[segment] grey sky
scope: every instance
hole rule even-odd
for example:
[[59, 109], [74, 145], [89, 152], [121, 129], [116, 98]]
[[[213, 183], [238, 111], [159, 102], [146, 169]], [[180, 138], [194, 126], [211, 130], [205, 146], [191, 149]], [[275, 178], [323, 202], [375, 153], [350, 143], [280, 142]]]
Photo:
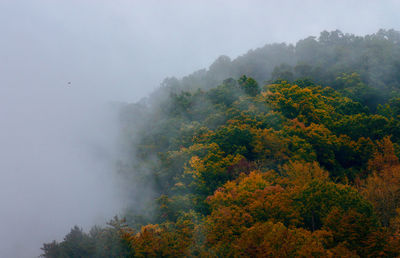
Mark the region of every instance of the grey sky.
[[376, 32], [380, 28], [397, 28], [400, 23], [400, 1], [357, 0], [333, 1], [302, 0], [298, 1], [217, 1], [204, 1], [150, 0], [144, 1], [98, 0], [42, 1], [2, 0], [0, 4], [0, 29], [2, 33], [0, 40], [1, 71], [7, 75], [0, 78], [0, 83], [21, 87], [39, 87], [38, 84], [53, 87], [63, 87], [66, 81], [72, 81], [77, 87], [84, 88], [92, 95], [127, 101], [136, 100], [156, 87], [165, 76], [181, 76], [201, 68], [207, 67], [219, 55], [224, 54], [235, 57], [250, 49], [272, 42], [293, 42], [310, 35], [318, 35], [321, 30], [340, 29], [344, 32], [363, 34]]
[[260, 47], [267, 43], [284, 42], [294, 43], [300, 39], [311, 35], [318, 36], [320, 31], [339, 29], [343, 31], [362, 35], [375, 32], [380, 28], [400, 30], [400, 1], [347, 0], [343, 1], [313, 1], [309, 0], [293, 1], [250, 1], [216, 0], [212, 1], [98, 0], [61, 0], [0, 0], [0, 229], [0, 257], [29, 257], [38, 253], [42, 242], [61, 238], [75, 224], [86, 226], [112, 215], [124, 204], [118, 202], [118, 191], [108, 175], [112, 169], [112, 160], [116, 146], [113, 140], [116, 136], [111, 115], [99, 110], [101, 103], [109, 101], [136, 101], [155, 89], [166, 76], [182, 76], [201, 68], [208, 67], [219, 55], [224, 54], [234, 58], [253, 48]]

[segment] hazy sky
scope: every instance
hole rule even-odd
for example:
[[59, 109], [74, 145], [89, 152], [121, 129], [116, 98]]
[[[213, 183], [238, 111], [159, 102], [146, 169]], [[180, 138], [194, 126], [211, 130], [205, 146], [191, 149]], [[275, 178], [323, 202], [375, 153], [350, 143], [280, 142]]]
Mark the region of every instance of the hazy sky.
[[339, 29], [343, 31], [362, 35], [375, 32], [380, 28], [400, 29], [400, 1], [359, 0], [333, 1], [302, 0], [298, 1], [232, 1], [205, 1], [173, 0], [169, 1], [73, 0], [58, 1], [54, 0], [0, 0], [0, 229], [0, 257], [30, 257], [38, 254], [42, 242], [62, 238], [74, 224], [88, 226], [114, 214], [123, 204], [118, 201], [118, 191], [112, 180], [112, 161], [114, 156], [116, 131], [112, 114], [105, 112], [102, 104], [108, 101], [135, 101], [147, 95], [167, 76], [182, 76], [198, 69], [208, 67], [219, 55], [224, 54], [234, 58], [253, 48], [260, 47], [267, 43], [278, 42], [294, 43], [300, 39], [311, 35], [318, 36], [320, 31]]
[[73, 82], [76, 87], [84, 88], [91, 94], [118, 100], [133, 101], [148, 93], [166, 76], [183, 76], [197, 69], [206, 67], [222, 53], [234, 58], [252, 48], [260, 47], [269, 42], [294, 42], [310, 35], [318, 35], [323, 29], [330, 30], [339, 29], [345, 32], [363, 34], [376, 32], [380, 28], [400, 28], [400, 1], [394, 0], [390, 1], [364, 0], [326, 1], [308, 0], [248, 1], [162, 0], [131, 1], [111, 0], [71, 0], [65, 1], [45, 0], [0, 0], [0, 58], [1, 84], [16, 87], [37, 87], [44, 85], [54, 87], [64, 87], [67, 81]]

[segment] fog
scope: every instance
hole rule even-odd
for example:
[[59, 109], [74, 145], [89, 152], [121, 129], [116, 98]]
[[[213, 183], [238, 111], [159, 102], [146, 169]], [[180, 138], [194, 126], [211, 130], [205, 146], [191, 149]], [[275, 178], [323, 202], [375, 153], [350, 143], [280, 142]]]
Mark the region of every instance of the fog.
[[234, 58], [252, 49], [273, 42], [293, 42], [311, 35], [318, 36], [321, 31], [339, 29], [344, 32], [362, 35], [375, 32], [380, 28], [400, 29], [399, 1], [305, 1], [120, 1], [43, 1], [0, 0], [0, 208], [0, 257], [31, 257], [39, 255], [42, 243], [61, 239], [76, 224], [87, 229], [95, 223], [102, 223], [123, 209], [128, 201], [123, 199], [114, 172], [114, 162], [118, 155], [116, 112], [107, 104], [113, 101], [133, 102], [148, 95], [167, 76], [183, 76], [198, 69], [207, 67], [221, 54]]

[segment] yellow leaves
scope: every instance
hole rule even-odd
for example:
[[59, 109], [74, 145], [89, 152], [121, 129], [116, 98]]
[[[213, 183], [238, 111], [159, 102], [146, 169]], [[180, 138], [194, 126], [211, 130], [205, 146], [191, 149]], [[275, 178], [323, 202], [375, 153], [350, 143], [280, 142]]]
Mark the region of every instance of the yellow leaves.
[[214, 194], [214, 195], [209, 198], [209, 203], [212, 207], [216, 207], [222, 204], [224, 205], [228, 205], [232, 203], [238, 203], [236, 202], [246, 201], [245, 199], [249, 198], [249, 193], [253, 193], [257, 190], [261, 190], [270, 185], [270, 183], [266, 181], [261, 173], [257, 171], [253, 171], [247, 176], [243, 178], [237, 179], [240, 181], [231, 181], [227, 182], [224, 186], [218, 189]]
[[223, 207], [228, 207], [235, 206], [239, 207], [251, 215], [254, 220], [259, 221], [263, 221], [269, 219], [291, 224], [298, 224], [298, 218], [299, 216], [296, 210], [293, 206], [290, 197], [290, 193], [280, 186], [278, 185], [273, 185], [268, 180], [270, 176], [268, 173], [261, 173], [258, 171], [253, 171], [247, 176], [238, 178], [236, 181], [232, 181], [227, 183], [221, 188], [216, 191], [213, 196], [209, 197], [207, 201], [213, 210]]
[[373, 158], [368, 163], [368, 167], [372, 174], [362, 183], [361, 192], [373, 205], [376, 213], [384, 226], [390, 226], [391, 219], [397, 215], [397, 209], [400, 208], [400, 162], [395, 154], [393, 145], [389, 137], [386, 137], [378, 142], [378, 148], [374, 154]]
[[304, 229], [288, 228], [281, 223], [275, 223], [268, 221], [263, 223], [256, 223], [255, 225], [248, 229], [242, 235], [235, 243], [234, 248], [238, 250], [238, 253], [252, 257], [298, 257], [326, 256], [326, 251], [323, 245], [323, 239], [316, 236], [310, 232]]
[[143, 226], [139, 232], [135, 234], [133, 230], [124, 230], [122, 236], [130, 245], [134, 254], [134, 257], [185, 257], [190, 256], [190, 247], [193, 241], [194, 241], [193, 236], [195, 230], [198, 230], [188, 218], [183, 218], [174, 223], [167, 223]]
[[299, 186], [303, 186], [310, 182], [314, 180], [323, 181], [328, 180], [329, 174], [326, 170], [322, 169], [317, 162], [307, 163], [296, 161], [290, 161], [290, 162], [282, 166], [280, 169], [282, 175], [286, 175], [291, 181], [293, 185]]
[[[242, 155], [238, 154], [234, 156], [233, 155], [229, 155], [225, 158], [227, 158], [227, 160], [232, 160], [232, 164], [236, 164], [240, 162], [240, 161], [244, 159], [244, 157]], [[233, 156], [233, 160], [232, 158]]]
[[225, 238], [233, 239], [242, 232], [244, 228], [245, 228], [253, 223], [253, 219], [251, 215], [244, 209], [238, 206], [234, 205], [228, 206], [222, 206], [212, 211], [211, 215], [207, 217], [206, 222], [209, 226], [209, 230], [208, 241], [211, 242]]
[[238, 191], [246, 191], [253, 192], [256, 190], [261, 189], [259, 190], [266, 188], [264, 187], [270, 186], [270, 183], [265, 180], [262, 174], [258, 171], [254, 171], [250, 173], [248, 177], [246, 177], [243, 179], [242, 180], [238, 186]]
[[236, 175], [233, 172], [234, 168], [241, 169], [240, 165], [245, 158], [241, 154], [230, 155], [225, 155], [216, 143], [212, 143], [206, 146], [207, 150], [204, 156], [202, 157], [195, 155], [190, 158], [189, 163], [185, 168], [182, 178], [182, 180], [187, 179], [191, 179], [186, 183], [192, 190], [199, 194], [207, 196], [211, 194], [220, 186]]
[[345, 246], [339, 246], [328, 250], [325, 247], [326, 238], [330, 237], [329, 233], [321, 230], [319, 231], [311, 232], [304, 229], [298, 228], [287, 227], [283, 224], [279, 222], [275, 223], [271, 221], [257, 222], [249, 227], [242, 227], [239, 235], [235, 234], [229, 227], [226, 231], [211, 231], [208, 236], [207, 243], [211, 250], [208, 252], [215, 256], [220, 257], [357, 257], [356, 253], [349, 251]]
[[142, 235], [143, 237], [143, 235], [160, 234], [162, 231], [159, 225], [147, 224], [149, 225], [144, 226], [141, 228], [141, 232], [137, 233], [137, 236]]
[[205, 166], [202, 160], [197, 156], [193, 156], [190, 160], [189, 163], [192, 168], [196, 171], [203, 171], [205, 170]]
[[400, 166], [399, 165], [392, 167], [388, 167], [378, 172], [375, 172], [366, 179], [363, 184], [361, 192], [373, 205], [376, 213], [384, 226], [389, 226], [391, 220], [396, 214], [396, 209], [400, 208]]
[[132, 232], [125, 232], [123, 236], [125, 240], [129, 243], [131, 247], [135, 252], [135, 256], [140, 257], [152, 256], [156, 256], [160, 249], [159, 240], [162, 231], [159, 225], [155, 225], [149, 224], [141, 228], [141, 231], [135, 234]]
[[388, 168], [399, 165], [399, 160], [395, 153], [395, 150], [393, 144], [390, 139], [391, 138], [387, 136], [382, 139], [382, 140], [378, 142], [378, 150], [374, 152], [374, 157], [368, 163], [368, 169], [371, 171], [378, 172], [386, 168]]
[[342, 99], [326, 95], [325, 90], [320, 87], [308, 88], [302, 88], [296, 85], [283, 84], [279, 85], [272, 85], [269, 87], [270, 91], [265, 96], [273, 109], [282, 112], [287, 118], [292, 119], [297, 117], [299, 120], [307, 124], [314, 123], [318, 123], [331, 124], [333, 119], [337, 119], [337, 115], [335, 112], [335, 104], [339, 103]]

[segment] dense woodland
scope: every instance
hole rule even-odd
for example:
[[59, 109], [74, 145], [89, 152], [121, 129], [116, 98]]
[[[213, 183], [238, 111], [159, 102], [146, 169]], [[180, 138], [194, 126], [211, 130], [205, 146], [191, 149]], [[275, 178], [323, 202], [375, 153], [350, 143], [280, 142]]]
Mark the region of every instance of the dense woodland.
[[123, 214], [124, 220], [116, 217], [105, 227], [94, 227], [88, 234], [78, 227], [72, 228], [63, 241], [43, 244], [43, 257], [276, 257], [396, 257], [400, 254], [400, 32], [393, 30], [381, 30], [374, 34], [361, 37], [336, 31], [322, 32], [318, 38], [310, 37], [299, 41], [296, 45], [278, 44], [267, 45], [232, 60], [222, 55], [206, 70], [200, 70], [181, 79], [167, 78], [151, 96], [137, 103], [121, 105], [120, 117], [123, 145], [126, 155], [117, 162], [118, 175], [126, 182], [125, 188], [132, 193], [132, 207]]

